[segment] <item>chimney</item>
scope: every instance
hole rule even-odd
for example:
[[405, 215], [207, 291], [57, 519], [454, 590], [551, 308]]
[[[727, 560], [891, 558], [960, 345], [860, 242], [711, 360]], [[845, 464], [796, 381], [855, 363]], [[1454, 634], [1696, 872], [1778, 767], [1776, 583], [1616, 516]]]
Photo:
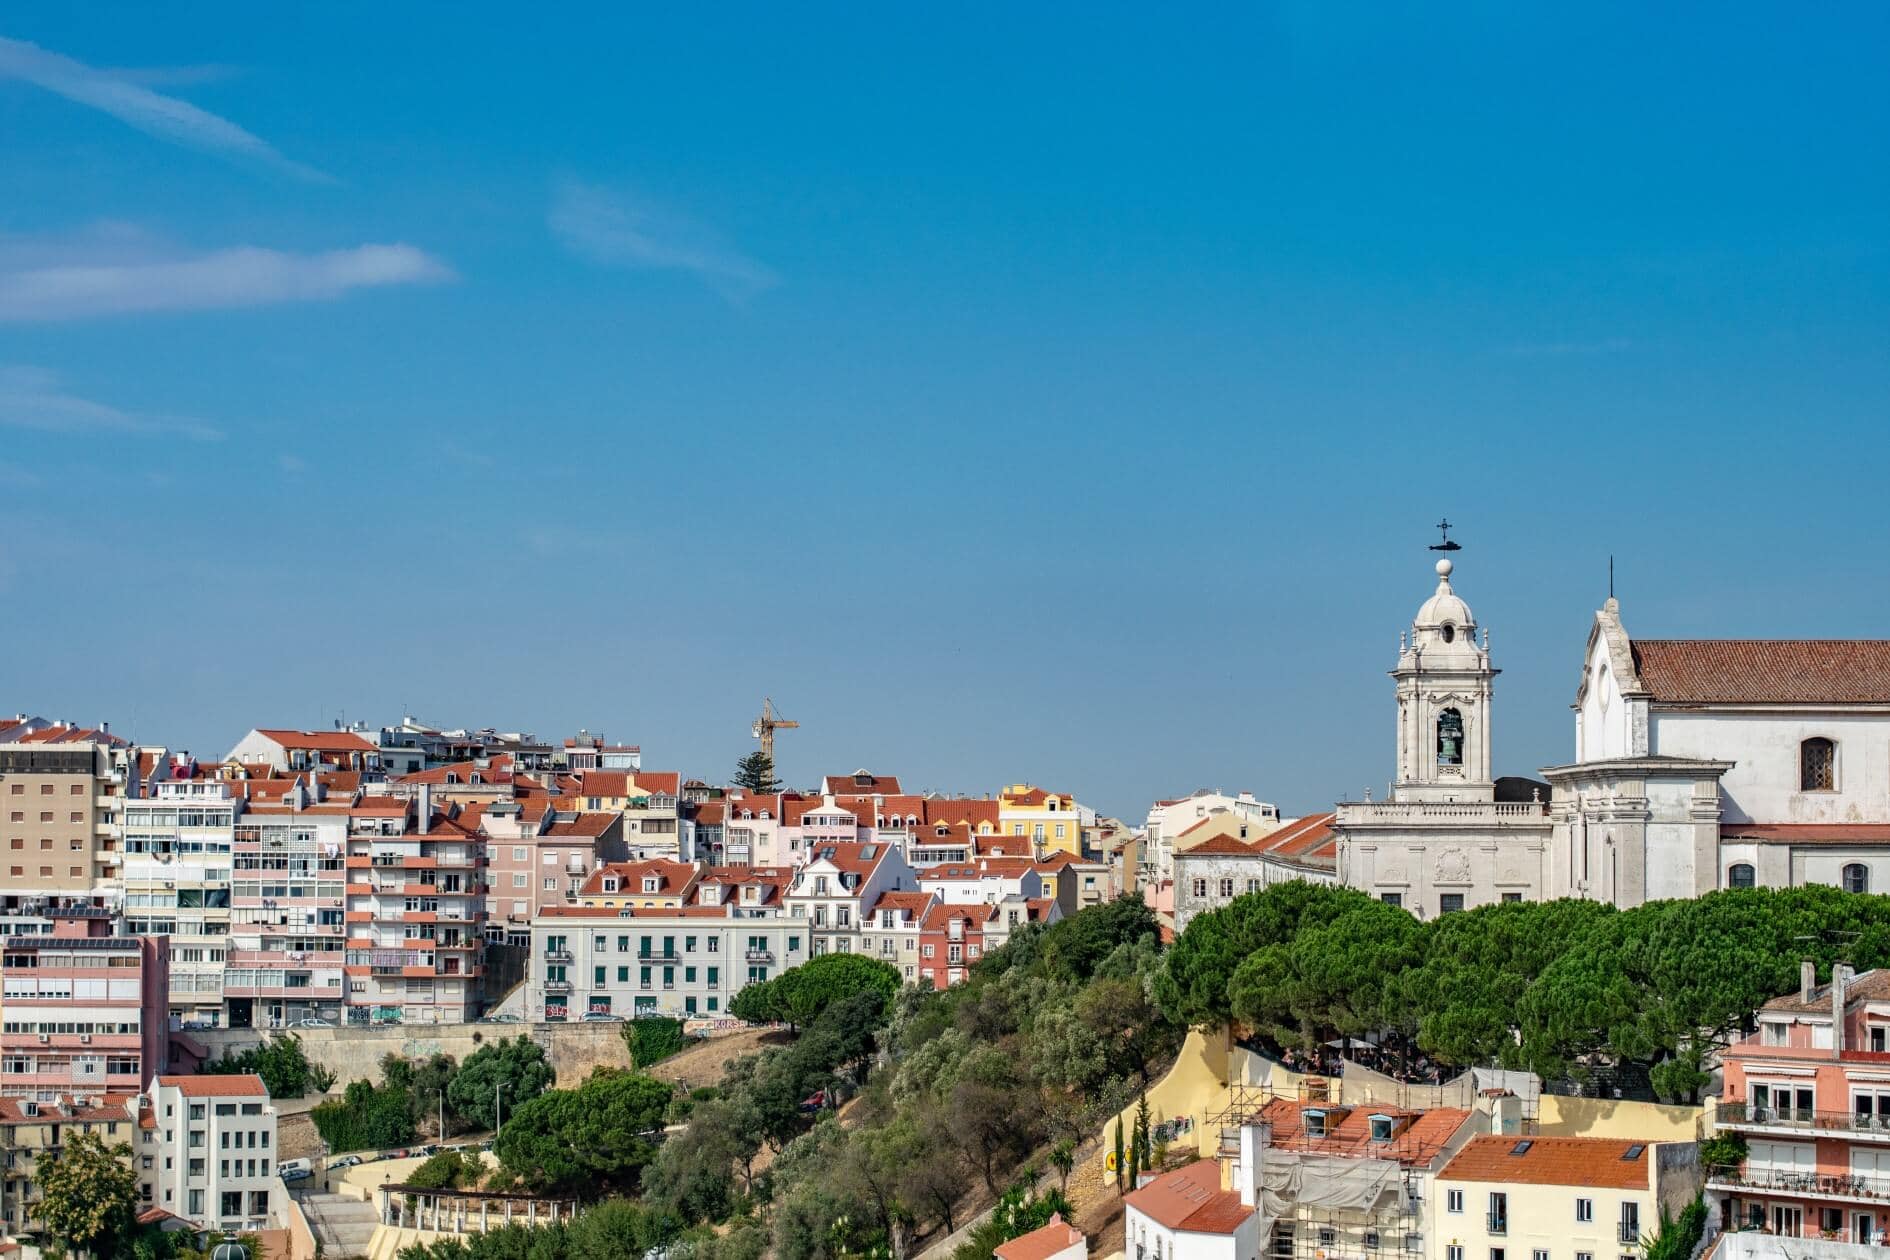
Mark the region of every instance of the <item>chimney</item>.
[[1256, 1121], [1242, 1125], [1240, 1129], [1240, 1154], [1235, 1173], [1240, 1200], [1243, 1206], [1253, 1207], [1258, 1205], [1264, 1165], [1264, 1151], [1270, 1143], [1271, 1127], [1269, 1123]]
[[1813, 998], [1816, 986], [1816, 972], [1815, 963], [1810, 959], [1802, 959], [1801, 963], [1800, 984], [1800, 998], [1802, 1003], [1809, 1004]]
[[1841, 1058], [1845, 1048], [1844, 1024], [1849, 982], [1854, 974], [1848, 963], [1836, 962], [1833, 966], [1833, 974], [1831, 988], [1833, 1033], [1832, 1031], [1833, 1058]]

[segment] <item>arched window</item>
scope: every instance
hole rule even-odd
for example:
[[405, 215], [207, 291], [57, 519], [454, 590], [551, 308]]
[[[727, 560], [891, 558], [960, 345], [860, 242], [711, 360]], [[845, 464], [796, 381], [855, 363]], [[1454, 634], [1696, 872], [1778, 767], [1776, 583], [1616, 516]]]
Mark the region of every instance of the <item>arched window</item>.
[[1457, 766], [1462, 764], [1463, 758], [1464, 726], [1461, 715], [1457, 709], [1451, 708], [1442, 711], [1437, 720], [1437, 761], [1440, 766]]
[[1755, 874], [1754, 867], [1747, 863], [1737, 863], [1728, 868], [1728, 887], [1736, 889], [1744, 888], [1749, 889], [1755, 887]]
[[1867, 893], [1869, 889], [1869, 870], [1863, 863], [1852, 863], [1844, 866], [1842, 872], [1842, 887], [1847, 893]]
[[1442, 625], [1441, 632], [1442, 641], [1447, 644], [1453, 643], [1455, 635], [1455, 628], [1453, 624], [1447, 622]]
[[1828, 791], [1835, 789], [1835, 743], [1821, 736], [1803, 740], [1801, 744], [1801, 791]]

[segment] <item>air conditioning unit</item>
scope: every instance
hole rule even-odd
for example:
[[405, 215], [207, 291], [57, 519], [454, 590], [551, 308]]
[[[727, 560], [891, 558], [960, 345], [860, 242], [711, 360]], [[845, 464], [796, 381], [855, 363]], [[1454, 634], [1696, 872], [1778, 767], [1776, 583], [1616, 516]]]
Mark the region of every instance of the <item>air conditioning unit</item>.
[[45, 1033], [38, 1034], [38, 1043], [45, 1044], [49, 1043], [50, 1035]]
[[89, 1034], [82, 1034], [79, 1038], [80, 1043], [88, 1045], [92, 1043], [92, 1036]]

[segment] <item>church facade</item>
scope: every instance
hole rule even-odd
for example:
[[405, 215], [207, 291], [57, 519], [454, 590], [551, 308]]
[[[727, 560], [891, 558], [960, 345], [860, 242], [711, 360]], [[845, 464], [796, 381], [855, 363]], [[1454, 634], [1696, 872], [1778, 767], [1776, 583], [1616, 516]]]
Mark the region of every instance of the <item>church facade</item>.
[[1493, 774], [1492, 703], [1496, 670], [1491, 661], [1487, 629], [1480, 631], [1471, 609], [1451, 585], [1454, 563], [1447, 555], [1436, 563], [1437, 588], [1419, 609], [1391, 672], [1396, 704], [1396, 771], [1389, 798], [1338, 803], [1333, 821], [1340, 881], [1424, 917], [1504, 901], [1541, 899], [1547, 884], [1552, 827], [1548, 803], [1526, 783], [1516, 791]]
[[1696, 896], [1718, 888], [1828, 884], [1862, 892], [1890, 892], [1890, 640], [1635, 640], [1625, 630], [1613, 598], [1594, 616], [1576, 698], [1575, 761], [1543, 771], [1553, 786], [1553, 840], [1547, 895], [1585, 897], [1629, 907], [1654, 899]]

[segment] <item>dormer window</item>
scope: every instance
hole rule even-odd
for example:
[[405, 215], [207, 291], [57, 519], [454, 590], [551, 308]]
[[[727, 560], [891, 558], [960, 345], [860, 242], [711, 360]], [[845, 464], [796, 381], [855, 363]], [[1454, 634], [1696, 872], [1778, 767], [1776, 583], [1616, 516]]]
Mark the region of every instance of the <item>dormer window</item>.
[[1394, 1128], [1394, 1119], [1387, 1115], [1374, 1114], [1370, 1118], [1370, 1141], [1377, 1143], [1386, 1143], [1391, 1140]]
[[606, 877], [603, 881], [603, 891], [607, 893], [613, 893], [618, 891], [619, 881], [613, 877]]
[[1302, 1112], [1302, 1128], [1305, 1136], [1324, 1138], [1327, 1134], [1327, 1111], [1320, 1109], [1307, 1109]]
[[642, 882], [643, 893], [656, 893], [659, 889], [660, 882], [657, 877], [645, 877]]

